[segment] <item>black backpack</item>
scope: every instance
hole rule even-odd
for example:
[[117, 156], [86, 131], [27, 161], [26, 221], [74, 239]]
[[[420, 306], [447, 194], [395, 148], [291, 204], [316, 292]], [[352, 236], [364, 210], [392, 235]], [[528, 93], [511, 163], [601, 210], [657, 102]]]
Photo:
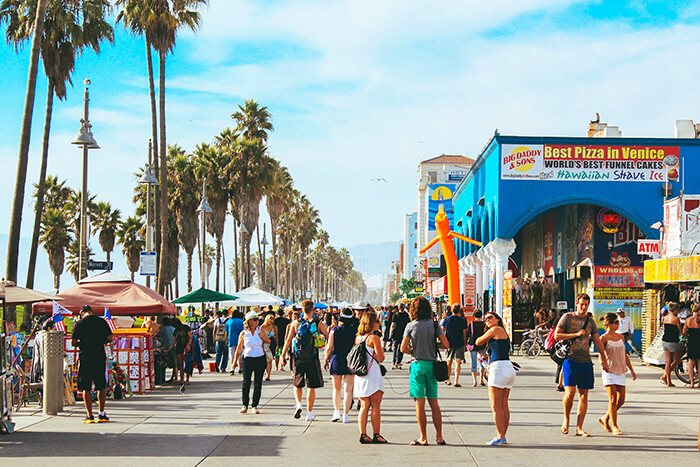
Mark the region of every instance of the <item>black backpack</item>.
[[347, 365], [351, 374], [359, 376], [367, 376], [368, 370], [366, 339], [358, 343], [354, 344], [347, 356]]

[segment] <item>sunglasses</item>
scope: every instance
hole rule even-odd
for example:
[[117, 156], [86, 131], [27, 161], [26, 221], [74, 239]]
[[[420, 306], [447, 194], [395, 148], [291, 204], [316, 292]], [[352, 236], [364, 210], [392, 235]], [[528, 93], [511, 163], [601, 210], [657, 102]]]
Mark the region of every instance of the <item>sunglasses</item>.
[[484, 319], [487, 321], [495, 319], [493, 316], [488, 316]]

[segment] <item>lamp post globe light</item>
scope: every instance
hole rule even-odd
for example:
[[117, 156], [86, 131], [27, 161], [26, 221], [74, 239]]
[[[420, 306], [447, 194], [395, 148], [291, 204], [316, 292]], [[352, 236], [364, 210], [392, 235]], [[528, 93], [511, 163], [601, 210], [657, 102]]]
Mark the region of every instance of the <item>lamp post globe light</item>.
[[92, 126], [89, 121], [89, 94], [88, 87], [91, 83], [87, 77], [84, 81], [85, 86], [84, 97], [84, 114], [81, 120], [81, 126], [78, 134], [71, 144], [82, 146], [83, 153], [82, 168], [82, 179], [81, 202], [80, 221], [79, 252], [78, 281], [87, 276], [87, 187], [88, 165], [88, 149], [100, 149], [93, 135], [91, 129]]
[[203, 184], [203, 193], [201, 201], [196, 211], [201, 213], [201, 250], [202, 252], [200, 260], [200, 269], [201, 287], [205, 287], [205, 269], [206, 265], [205, 258], [206, 252], [205, 233], [206, 213], [212, 213], [213, 211], [209, 205], [206, 193], [206, 177], [204, 177]]
[[[149, 138], [148, 159], [148, 163], [146, 164], [144, 172], [137, 182], [146, 186], [146, 251], [150, 252], [152, 248], [151, 203], [151, 187], [160, 185], [153, 171], [153, 167], [151, 163], [152, 157], [152, 142]], [[146, 275], [146, 286], [150, 288], [150, 275]]]

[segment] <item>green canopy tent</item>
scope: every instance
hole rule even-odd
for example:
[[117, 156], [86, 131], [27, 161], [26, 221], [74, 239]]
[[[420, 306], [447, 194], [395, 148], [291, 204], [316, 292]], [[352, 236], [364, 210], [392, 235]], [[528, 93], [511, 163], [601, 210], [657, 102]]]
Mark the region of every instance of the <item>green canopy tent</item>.
[[202, 303], [236, 300], [239, 297], [207, 289], [203, 287], [199, 289], [172, 301], [173, 304], [179, 304]]

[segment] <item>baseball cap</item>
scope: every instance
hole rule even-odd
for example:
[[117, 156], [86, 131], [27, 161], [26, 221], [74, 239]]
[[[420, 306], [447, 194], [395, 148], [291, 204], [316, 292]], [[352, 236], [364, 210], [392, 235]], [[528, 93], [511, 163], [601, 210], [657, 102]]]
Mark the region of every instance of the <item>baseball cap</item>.
[[617, 313], [623, 313], [626, 311], [622, 308], [617, 308], [616, 314]]

